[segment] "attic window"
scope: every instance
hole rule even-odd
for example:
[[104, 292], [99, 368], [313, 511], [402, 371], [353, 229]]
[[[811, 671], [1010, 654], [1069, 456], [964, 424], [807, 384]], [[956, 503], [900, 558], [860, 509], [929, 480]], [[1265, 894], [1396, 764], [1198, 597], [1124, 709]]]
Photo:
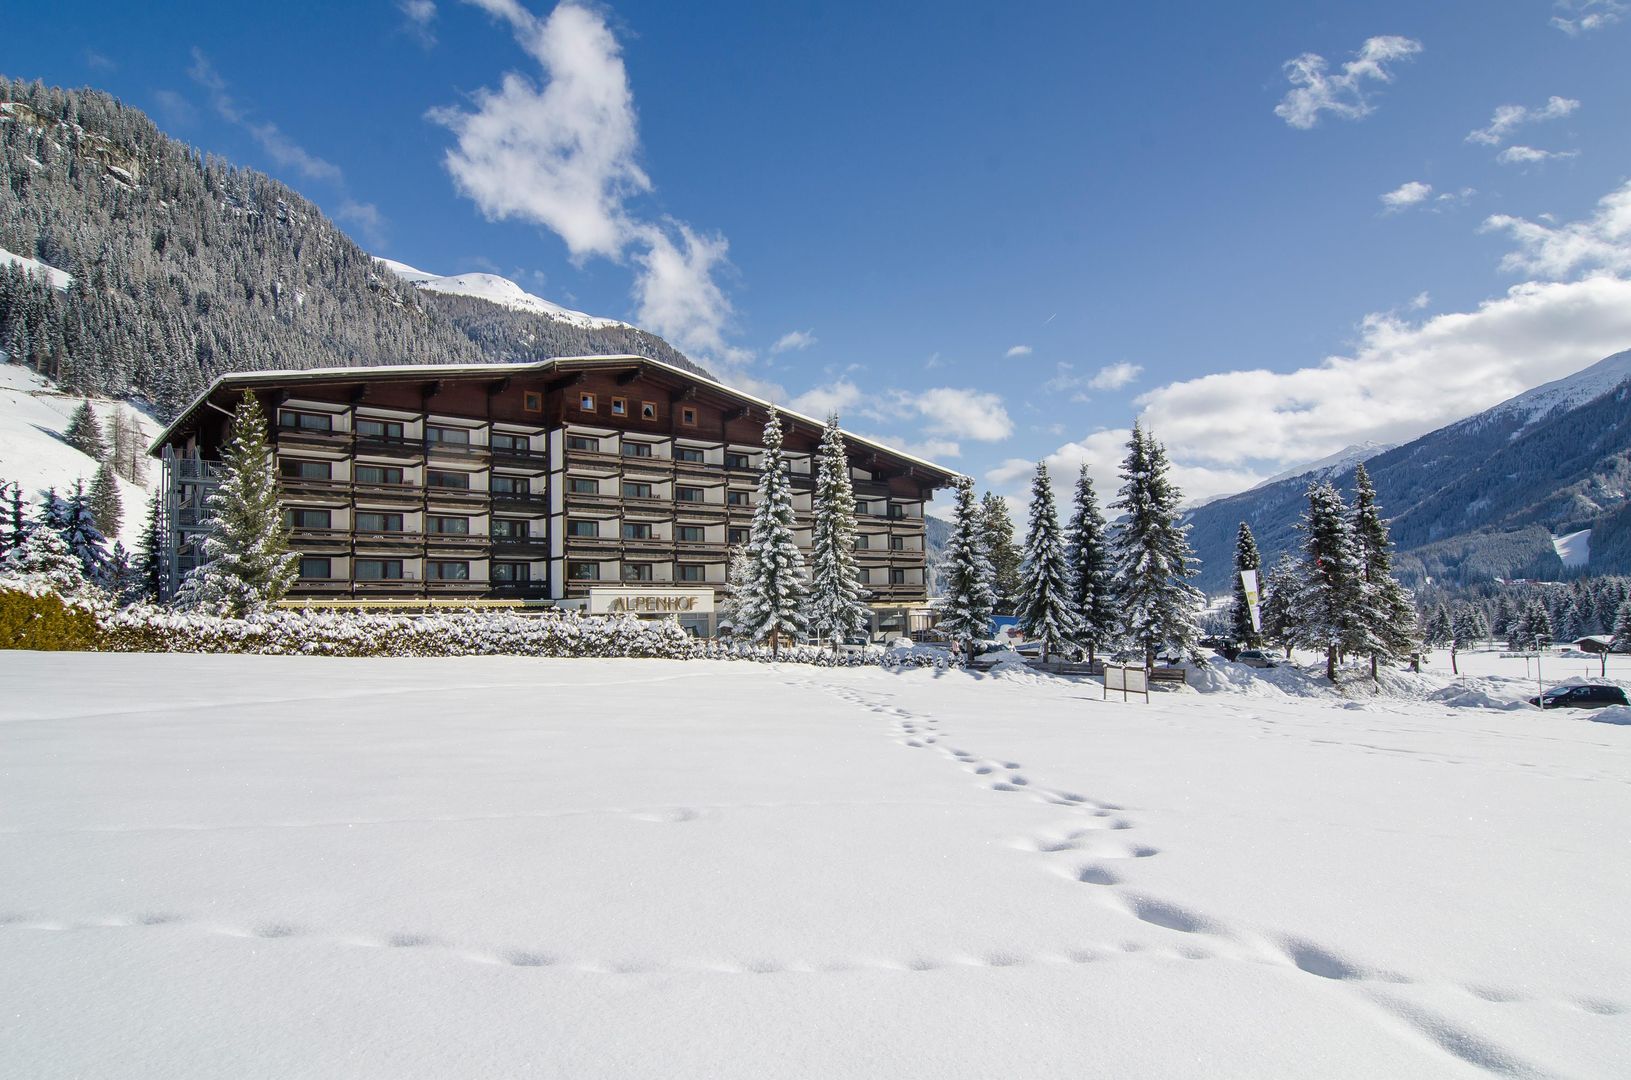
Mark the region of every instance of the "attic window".
[[696, 426], [698, 421], [697, 412], [694, 407], [686, 406], [681, 408], [681, 422], [686, 425], [691, 426]]
[[594, 412], [596, 409], [596, 402], [595, 395], [591, 393], [582, 393], [580, 397], [579, 407], [581, 411], [588, 412]]
[[541, 392], [535, 391], [526, 391], [523, 395], [523, 407], [525, 411], [535, 413], [542, 412], [543, 408], [543, 396]]
[[651, 420], [653, 421], [657, 419], [657, 407], [655, 403], [651, 402], [641, 402], [641, 418], [644, 420]]
[[611, 415], [620, 417], [627, 415], [627, 398], [613, 397], [611, 400]]

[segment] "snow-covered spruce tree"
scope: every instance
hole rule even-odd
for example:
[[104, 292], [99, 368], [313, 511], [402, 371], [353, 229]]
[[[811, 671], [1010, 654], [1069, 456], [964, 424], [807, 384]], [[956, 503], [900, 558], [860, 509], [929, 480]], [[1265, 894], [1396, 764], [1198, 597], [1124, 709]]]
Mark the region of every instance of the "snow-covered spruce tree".
[[113, 468], [108, 462], [102, 462], [93, 479], [89, 497], [91, 514], [98, 529], [106, 536], [115, 536], [119, 532], [123, 517], [123, 509]]
[[161, 526], [160, 496], [155, 492], [149, 500], [148, 511], [138, 542], [127, 592], [131, 600], [157, 601], [162, 591], [162, 568], [163, 534]]
[[1123, 482], [1112, 508], [1123, 511], [1124, 517], [1112, 543], [1116, 564], [1115, 587], [1122, 637], [1142, 648], [1146, 670], [1153, 667], [1157, 651], [1169, 646], [1197, 663], [1204, 663], [1198, 648], [1197, 612], [1205, 598], [1186, 581], [1196, 573], [1185, 526], [1179, 524], [1180, 491], [1171, 483], [1165, 449], [1136, 422], [1120, 472]]
[[1451, 621], [1452, 632], [1449, 644], [1453, 674], [1458, 674], [1458, 652], [1474, 648], [1482, 638], [1484, 629], [1481, 617], [1475, 607], [1465, 606], [1457, 611]]
[[231, 437], [223, 456], [220, 484], [208, 501], [212, 522], [205, 546], [206, 562], [189, 575], [188, 603], [195, 606], [220, 608], [223, 613], [235, 618], [265, 608], [284, 596], [297, 575], [298, 554], [290, 552], [278, 498], [278, 486], [262, 410], [253, 392], [245, 392], [231, 423]]
[[1552, 640], [1552, 626], [1549, 614], [1543, 604], [1537, 597], [1527, 603], [1522, 612], [1513, 622], [1509, 632], [1509, 644], [1512, 648], [1525, 650], [1536, 647], [1538, 639], [1543, 646]]
[[1335, 683], [1339, 659], [1348, 653], [1369, 653], [1372, 643], [1364, 610], [1363, 565], [1347, 511], [1340, 494], [1327, 480], [1311, 484], [1307, 490], [1309, 505], [1299, 526], [1305, 537], [1301, 587], [1293, 607], [1297, 644], [1326, 650], [1326, 677]]
[[1010, 615], [1014, 613], [1020, 586], [1019, 578], [1022, 556], [1015, 542], [1015, 527], [1005, 499], [992, 492], [986, 492], [980, 505], [981, 529], [987, 559], [993, 569], [991, 582], [995, 614]]
[[[1262, 644], [1262, 635], [1254, 626], [1251, 612], [1242, 577], [1244, 571], [1261, 571], [1261, 558], [1252, 533], [1247, 522], [1241, 522], [1238, 530], [1234, 562], [1233, 599], [1230, 611], [1230, 634], [1234, 641], [1243, 647], [1256, 648]], [[1261, 596], [1264, 584], [1260, 579], [1258, 583], [1259, 601], [1259, 616], [1261, 616]]]
[[1376, 501], [1375, 489], [1362, 462], [1356, 466], [1355, 481], [1356, 494], [1353, 510], [1353, 531], [1360, 558], [1363, 582], [1362, 615], [1369, 640], [1368, 652], [1373, 680], [1377, 679], [1379, 660], [1403, 660], [1420, 647], [1415, 634], [1415, 615], [1410, 596], [1393, 576], [1391, 567], [1392, 545], [1387, 524]]
[[1295, 605], [1301, 582], [1301, 569], [1299, 561], [1289, 553], [1283, 553], [1268, 573], [1262, 587], [1262, 600], [1263, 638], [1284, 648], [1286, 657], [1290, 659], [1296, 638], [1295, 627]]
[[7, 536], [7, 550], [14, 550], [22, 545], [30, 526], [25, 509], [22, 482], [12, 483], [7, 499], [6, 520], [4, 528]]
[[86, 580], [97, 586], [108, 587], [112, 582], [107, 540], [95, 521], [90, 499], [85, 490], [83, 481], [76, 481], [73, 492], [63, 505], [59, 528], [66, 546], [80, 560]]
[[9, 573], [40, 580], [63, 595], [75, 594], [86, 588], [87, 582], [81, 561], [70, 549], [58, 530], [41, 522], [28, 531], [21, 545], [10, 552], [4, 567]]
[[794, 638], [806, 628], [804, 609], [808, 590], [803, 559], [794, 538], [794, 517], [790, 479], [783, 451], [783, 435], [778, 415], [773, 411], [764, 430], [765, 449], [747, 547], [749, 570], [749, 594], [738, 611], [738, 630], [751, 641], [769, 641], [773, 658], [778, 657], [782, 638]]
[[1075, 644], [1084, 649], [1089, 663], [1093, 662], [1097, 648], [1110, 646], [1114, 639], [1116, 620], [1105, 519], [1099, 508], [1088, 468], [1084, 464], [1080, 471], [1075, 491], [1073, 514], [1067, 530], [1067, 558], [1071, 571], [1071, 601], [1079, 619]]
[[1424, 639], [1427, 644], [1436, 647], [1443, 647], [1450, 644], [1454, 636], [1454, 625], [1448, 608], [1440, 602], [1427, 620], [1424, 631]]
[[985, 522], [975, 499], [972, 479], [962, 476], [957, 479], [952, 534], [943, 552], [944, 591], [936, 607], [938, 628], [961, 647], [965, 663], [972, 658], [972, 643], [989, 636], [993, 609], [992, 571], [981, 532]]
[[831, 639], [835, 652], [842, 641], [869, 628], [871, 615], [864, 601], [869, 592], [861, 585], [858, 565], [854, 552], [856, 532], [855, 500], [848, 457], [836, 414], [830, 416], [822, 437], [817, 457], [817, 474], [812, 503], [813, 517], [809, 614], [809, 633]]
[[1617, 612], [1612, 630], [1613, 635], [1612, 650], [1619, 653], [1631, 653], [1631, 598], [1622, 603]]
[[1508, 634], [1510, 627], [1516, 616], [1510, 597], [1503, 592], [1498, 598], [1493, 619], [1491, 623], [1492, 635], [1504, 637]]
[[1028, 526], [1019, 575], [1019, 592], [1015, 611], [1019, 627], [1027, 639], [1041, 641], [1043, 661], [1066, 644], [1078, 640], [1081, 634], [1080, 619], [1073, 602], [1069, 567], [1064, 539], [1059, 523], [1054, 495], [1045, 462], [1038, 462], [1032, 487]]
[[[20, 535], [14, 535], [13, 531], [8, 522], [0, 519], [0, 565], [3, 565], [5, 558], [9, 553], [20, 541]], [[4, 480], [0, 480], [0, 512], [4, 512], [9, 503], [14, 485]]]
[[728, 566], [725, 596], [719, 603], [718, 619], [721, 624], [729, 623], [734, 633], [739, 631], [740, 613], [751, 593], [751, 571], [747, 546], [740, 544], [731, 549]]
[[72, 416], [63, 436], [67, 443], [99, 462], [106, 460], [108, 449], [100, 424], [90, 403], [87, 399], [81, 403]]

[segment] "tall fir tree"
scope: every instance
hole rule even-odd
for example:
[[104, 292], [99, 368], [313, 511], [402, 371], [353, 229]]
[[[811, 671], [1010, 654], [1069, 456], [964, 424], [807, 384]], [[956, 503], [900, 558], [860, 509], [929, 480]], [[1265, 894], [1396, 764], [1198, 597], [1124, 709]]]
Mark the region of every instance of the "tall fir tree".
[[1436, 647], [1443, 647], [1450, 644], [1454, 636], [1454, 624], [1448, 607], [1440, 602], [1426, 622], [1424, 637], [1426, 643]]
[[25, 509], [25, 504], [22, 482], [12, 483], [7, 499], [7, 508], [5, 528], [8, 536], [8, 550], [14, 550], [21, 546], [29, 529], [29, 523]]
[[1544, 604], [1538, 599], [1531, 599], [1520, 616], [1514, 621], [1509, 642], [1513, 648], [1525, 650], [1538, 647], [1543, 648], [1553, 641], [1553, 628], [1550, 616]]
[[131, 595], [133, 599], [157, 601], [163, 593], [163, 564], [164, 536], [161, 517], [160, 495], [156, 492], [150, 497], [147, 513], [139, 540], [132, 573]]
[[83, 481], [76, 481], [72, 494], [64, 503], [61, 514], [59, 530], [67, 547], [80, 561], [87, 581], [97, 586], [108, 587], [113, 583], [107, 540], [95, 521], [91, 500], [84, 487]]
[[943, 553], [944, 591], [936, 607], [939, 628], [960, 647], [965, 663], [972, 658], [973, 643], [990, 635], [994, 602], [991, 567], [982, 537], [984, 517], [976, 503], [972, 479], [963, 475], [956, 482], [952, 533]]
[[[1246, 648], [1259, 648], [1262, 643], [1262, 633], [1254, 624], [1242, 574], [1246, 571], [1258, 572], [1261, 578], [1261, 557], [1249, 525], [1242, 521], [1238, 529], [1234, 563], [1233, 598], [1230, 611], [1230, 633], [1234, 641]], [[1259, 618], [1261, 618], [1261, 600], [1265, 583], [1259, 579], [1257, 588], [1259, 599]]]
[[1205, 598], [1186, 581], [1196, 573], [1186, 527], [1179, 524], [1181, 492], [1170, 480], [1168, 460], [1162, 445], [1136, 422], [1120, 472], [1123, 483], [1112, 506], [1125, 514], [1113, 542], [1116, 565], [1115, 587], [1122, 637], [1142, 649], [1146, 669], [1153, 667], [1158, 650], [1171, 648], [1200, 664], [1198, 611]]
[[1297, 644], [1326, 650], [1326, 676], [1335, 683], [1339, 660], [1348, 653], [1366, 652], [1371, 643], [1364, 611], [1363, 563], [1348, 514], [1339, 492], [1327, 480], [1311, 484], [1307, 491], [1309, 506], [1299, 527], [1305, 535], [1302, 583], [1294, 608]]
[[855, 554], [856, 528], [855, 499], [848, 456], [836, 414], [829, 417], [817, 454], [817, 474], [812, 504], [813, 516], [809, 613], [809, 631], [814, 635], [831, 639], [835, 651], [841, 642], [870, 628], [870, 612], [864, 601], [868, 593], [860, 581], [860, 571]]
[[1088, 468], [1084, 465], [1080, 470], [1074, 494], [1073, 514], [1067, 529], [1067, 557], [1071, 572], [1071, 601], [1079, 619], [1078, 634], [1074, 642], [1085, 651], [1089, 663], [1093, 662], [1097, 649], [1113, 643], [1116, 625], [1116, 614], [1105, 520], [1100, 510]]
[[1631, 599], [1627, 599], [1619, 607], [1614, 621], [1612, 650], [1618, 653], [1631, 653]]
[[1032, 487], [1028, 527], [1020, 573], [1020, 584], [1016, 613], [1019, 627], [1027, 639], [1041, 641], [1043, 661], [1066, 644], [1080, 639], [1082, 621], [1073, 601], [1070, 570], [1053, 491], [1045, 463], [1038, 463]]
[[1022, 556], [1015, 542], [1015, 527], [1005, 499], [992, 492], [986, 492], [980, 505], [982, 533], [986, 556], [992, 567], [992, 588], [995, 613], [1009, 615], [1014, 613], [1020, 587], [1020, 567]]
[[207, 500], [212, 522], [205, 544], [206, 562], [188, 576], [188, 603], [217, 607], [229, 617], [240, 617], [271, 605], [287, 593], [298, 573], [298, 553], [291, 552], [279, 502], [279, 490], [263, 412], [254, 393], [246, 391], [232, 418], [230, 439], [223, 455], [219, 486]]
[[754, 641], [769, 641], [773, 656], [778, 656], [782, 638], [793, 638], [807, 628], [803, 608], [808, 594], [803, 558], [795, 541], [791, 484], [783, 448], [783, 435], [778, 416], [773, 410], [764, 430], [765, 448], [747, 546], [749, 567], [749, 595], [738, 611], [738, 629]]
[[1362, 580], [1361, 615], [1368, 640], [1367, 649], [1373, 681], [1377, 678], [1379, 661], [1404, 659], [1419, 647], [1414, 633], [1415, 613], [1411, 598], [1392, 574], [1392, 546], [1387, 524], [1376, 501], [1376, 492], [1362, 461], [1355, 469], [1355, 500], [1353, 510], [1353, 532], [1360, 559]]
[[1263, 585], [1262, 614], [1264, 639], [1283, 648], [1289, 660], [1296, 640], [1295, 607], [1301, 585], [1301, 564], [1291, 553], [1283, 553], [1269, 571]]
[[73, 414], [63, 436], [67, 443], [99, 462], [107, 460], [108, 448], [101, 426], [89, 401], [85, 399]]
[[90, 491], [90, 507], [93, 519], [104, 536], [112, 537], [118, 535], [123, 519], [123, 508], [113, 468], [109, 462], [102, 462], [93, 479]]
[[61, 532], [42, 523], [28, 531], [21, 545], [8, 554], [4, 567], [9, 572], [42, 580], [60, 593], [66, 595], [80, 592], [88, 585], [82, 562], [68, 546]]
[[1485, 634], [1482, 619], [1476, 608], [1468, 605], [1462, 607], [1456, 612], [1451, 621], [1450, 651], [1453, 674], [1458, 674], [1458, 653], [1474, 649]]

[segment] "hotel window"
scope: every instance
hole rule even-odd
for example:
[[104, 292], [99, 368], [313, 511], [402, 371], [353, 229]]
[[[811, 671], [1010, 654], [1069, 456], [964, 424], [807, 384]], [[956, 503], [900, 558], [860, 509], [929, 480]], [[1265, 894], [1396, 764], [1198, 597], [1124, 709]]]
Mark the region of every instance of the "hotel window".
[[502, 562], [496, 562], [491, 565], [491, 580], [496, 584], [518, 584], [530, 581], [530, 565], [526, 563]]
[[633, 441], [627, 441], [622, 444], [621, 453], [623, 457], [632, 457], [649, 458], [653, 456], [653, 447], [648, 443]]
[[357, 484], [391, 485], [401, 485], [403, 481], [403, 470], [398, 467], [388, 467], [361, 465], [356, 465], [354, 471], [354, 478]]
[[403, 562], [398, 560], [359, 559], [355, 561], [355, 578], [360, 581], [402, 580], [403, 576]]
[[681, 502], [701, 503], [705, 501], [705, 493], [703, 488], [687, 486], [678, 486], [675, 493], [676, 501]]
[[624, 563], [622, 569], [622, 580], [632, 582], [648, 582], [654, 580], [654, 571], [653, 564], [647, 563]]
[[457, 471], [429, 470], [427, 476], [427, 486], [435, 488], [466, 490], [470, 488], [471, 474]]
[[331, 525], [331, 512], [326, 509], [291, 508], [283, 510], [283, 521], [286, 526], [305, 529], [329, 529]]
[[639, 482], [629, 482], [625, 481], [622, 485], [622, 497], [627, 498], [639, 498], [648, 499], [653, 497], [653, 489], [651, 484]]
[[728, 544], [733, 546], [747, 543], [749, 536], [749, 529], [744, 527], [735, 527], [727, 529], [727, 540]]
[[726, 452], [725, 457], [725, 464], [728, 469], [736, 469], [747, 470], [752, 468], [750, 455], [737, 452]]
[[595, 395], [591, 393], [580, 394], [579, 407], [580, 411], [593, 413], [596, 409], [596, 402]]
[[333, 428], [332, 416], [325, 413], [309, 413], [290, 410], [279, 410], [278, 427], [285, 429], [324, 432], [331, 432]]
[[610, 408], [612, 416], [622, 417], [627, 415], [627, 398], [614, 397], [610, 399]]
[[470, 564], [466, 561], [433, 560], [428, 563], [427, 576], [430, 580], [451, 581], [470, 581]]
[[891, 519], [903, 519], [907, 516], [905, 508], [902, 504], [890, 503], [887, 506], [887, 517]]
[[355, 516], [355, 530], [360, 533], [398, 533], [403, 531], [403, 515], [399, 513], [359, 512]]
[[588, 478], [571, 478], [569, 491], [573, 494], [599, 495], [599, 485], [597, 480]]
[[358, 417], [355, 422], [355, 429], [358, 436], [366, 438], [380, 438], [398, 440], [404, 438], [404, 425], [400, 422]]
[[907, 583], [906, 574], [906, 570], [901, 568], [891, 568], [889, 572], [889, 584], [894, 585], [903, 585]]
[[648, 540], [652, 538], [652, 526], [648, 523], [639, 523], [625, 522], [621, 528], [621, 537], [626, 540]]
[[524, 411], [537, 413], [542, 412], [543, 406], [543, 396], [541, 392], [532, 391], [528, 391], [523, 393], [523, 407]]
[[462, 516], [450, 516], [432, 515], [427, 518], [427, 532], [436, 535], [454, 535], [467, 536], [470, 532], [470, 518]]
[[492, 449], [496, 451], [519, 452], [526, 453], [530, 448], [530, 442], [527, 436], [497, 432], [493, 432], [490, 436], [490, 444]]
[[676, 539], [681, 542], [694, 543], [705, 542], [705, 532], [703, 526], [681, 525], [676, 527]]
[[595, 562], [569, 562], [567, 568], [567, 575], [569, 580], [578, 581], [592, 581], [600, 579], [600, 564]]
[[906, 538], [902, 536], [891, 536], [889, 546], [891, 551], [904, 551], [908, 550], [906, 546]]
[[866, 534], [858, 534], [855, 538], [855, 543], [854, 545], [856, 550], [866, 550], [870, 549], [870, 537]]
[[751, 505], [750, 493], [745, 490], [733, 490], [727, 490], [727, 505], [734, 506], [743, 507]]
[[332, 571], [331, 560], [327, 558], [301, 558], [299, 565], [299, 578], [304, 579], [328, 579], [332, 577]]
[[529, 532], [529, 524], [526, 520], [494, 518], [491, 522], [491, 534], [494, 539], [507, 540], [524, 540], [528, 538]]
[[657, 418], [657, 407], [655, 403], [651, 402], [641, 402], [641, 419], [646, 420], [655, 421]]
[[863, 500], [857, 500], [855, 510], [858, 515], [869, 516], [870, 512], [869, 504]]
[[578, 538], [599, 538], [599, 522], [592, 520], [569, 520], [567, 530], [567, 536]]
[[330, 462], [292, 459], [281, 459], [279, 463], [280, 474], [283, 478], [307, 480], [314, 479], [326, 480], [331, 478], [332, 466]]
[[857, 581], [862, 584], [869, 584], [871, 581], [871, 570], [866, 567], [861, 567], [856, 570], [857, 577]]
[[529, 493], [529, 478], [495, 474], [490, 477], [490, 491], [494, 493], [518, 495], [524, 495]]
[[705, 581], [705, 567], [701, 564], [678, 564], [678, 580], [685, 582], [700, 582]]
[[571, 450], [594, 452], [599, 452], [600, 444], [598, 439], [583, 436], [571, 435], [567, 437], [567, 448]]
[[433, 425], [426, 428], [426, 442], [435, 445], [469, 446], [471, 443], [470, 430], [463, 428]]
[[681, 409], [681, 423], [688, 426], [696, 426], [698, 422], [698, 416], [697, 411], [694, 407], [686, 406]]
[[704, 453], [700, 448], [679, 446], [674, 449], [674, 456], [677, 461], [692, 463], [704, 463], [705, 459]]

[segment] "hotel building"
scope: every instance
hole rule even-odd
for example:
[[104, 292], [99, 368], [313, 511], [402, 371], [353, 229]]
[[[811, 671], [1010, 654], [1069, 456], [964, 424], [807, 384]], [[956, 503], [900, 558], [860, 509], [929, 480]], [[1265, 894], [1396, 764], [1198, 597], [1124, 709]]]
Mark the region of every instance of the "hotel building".
[[[498, 365], [432, 365], [255, 372], [223, 376], [179, 415], [153, 446], [164, 462], [162, 509], [168, 532], [166, 582], [171, 591], [200, 559], [208, 521], [204, 508], [236, 404], [245, 390], [256, 394], [268, 417], [292, 546], [300, 553], [300, 577], [289, 599], [322, 602], [516, 599], [529, 605], [676, 615], [692, 633], [712, 634], [732, 547], [747, 542], [770, 403], [678, 367], [636, 356], [595, 356]], [[858, 436], [846, 436], [858, 513], [857, 553], [878, 629], [904, 629], [926, 602], [924, 509], [934, 490], [952, 483], [955, 473]], [[778, 408], [794, 492], [797, 541], [808, 548], [819, 420]]]

